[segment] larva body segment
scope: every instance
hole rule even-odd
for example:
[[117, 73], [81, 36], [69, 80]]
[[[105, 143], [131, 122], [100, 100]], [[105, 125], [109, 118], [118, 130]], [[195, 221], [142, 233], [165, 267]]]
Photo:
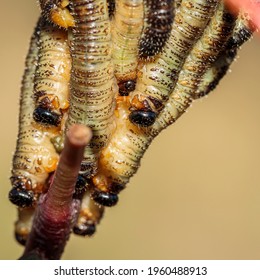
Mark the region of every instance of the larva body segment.
[[115, 75], [119, 84], [128, 81], [134, 81], [136, 78], [136, 70], [138, 62], [138, 45], [139, 39], [141, 35], [143, 24], [143, 0], [123, 0], [121, 1], [117, 0], [115, 14], [111, 24], [112, 26], [113, 55], [112, 55], [115, 71]]
[[59, 26], [64, 28], [68, 28], [74, 26], [75, 24], [74, 20], [68, 8], [68, 7], [70, 0], [39, 0], [40, 5], [42, 12], [43, 17], [53, 23]]
[[33, 218], [34, 216], [35, 208], [31, 207], [27, 208], [18, 208], [18, 219], [15, 223], [15, 237], [18, 243], [22, 244], [20, 245], [25, 245], [32, 227]]
[[96, 173], [97, 167], [97, 159], [102, 148], [106, 146], [114, 127], [113, 115], [115, 104], [115, 92], [116, 86], [113, 73], [112, 52], [109, 15], [108, 14], [107, 2], [103, 0], [72, 0], [71, 7], [75, 19], [76, 25], [70, 33], [72, 61], [71, 88], [70, 108], [67, 121], [67, 127], [75, 123], [80, 123], [89, 126], [92, 130], [93, 136], [90, 144], [86, 147], [80, 173], [87, 178], [91, 177]]
[[12, 164], [12, 175], [10, 179], [13, 187], [9, 193], [9, 198], [11, 202], [21, 207], [27, 207], [32, 205], [36, 201], [38, 196], [43, 190], [48, 175], [56, 169], [58, 158], [50, 139], [56, 133], [51, 131], [43, 131], [40, 126], [34, 123], [32, 115], [33, 115], [34, 104], [32, 96], [33, 94], [33, 82], [38, 56], [38, 50], [37, 46], [39, 30], [39, 23], [32, 38], [29, 51], [26, 60], [26, 69], [23, 77], [20, 101], [19, 124], [19, 128], [17, 142]]
[[[149, 126], [153, 124], [157, 116], [163, 108], [169, 97], [170, 92], [172, 91], [177, 81], [178, 75], [185, 60], [190, 50], [203, 31], [214, 12], [218, 1], [216, 0], [199, 0], [193, 1], [183, 0], [179, 9], [176, 13], [171, 33], [161, 53], [157, 55], [155, 60], [144, 64], [139, 71], [135, 90], [130, 93], [130, 102], [131, 104], [129, 117], [132, 123], [141, 126]], [[144, 112], [149, 112], [148, 114], [144, 114]]]
[[233, 33], [231, 37], [227, 42], [224, 49], [220, 54], [212, 66], [208, 69], [204, 75], [199, 87], [196, 92], [195, 98], [200, 98], [206, 95], [215, 89], [228, 70], [235, 58], [238, 50], [242, 45], [245, 42], [252, 36], [253, 31], [249, 28], [249, 24], [247, 20], [242, 12], [237, 20], [235, 28]]
[[116, 119], [117, 128], [108, 146], [102, 152], [99, 163], [100, 171], [93, 179], [93, 183], [101, 188], [107, 188], [116, 192], [115, 187], [121, 186], [121, 190], [138, 168], [142, 157], [152, 140], [162, 130], [175, 121], [185, 110], [189, 106], [193, 96], [205, 72], [212, 64], [215, 60], [219, 52], [231, 34], [234, 26], [234, 19], [226, 10], [222, 4], [220, 4], [210, 23], [206, 28], [201, 38], [195, 45], [188, 56], [179, 75], [178, 83], [172, 93], [168, 102], [156, 121], [150, 128], [143, 129], [134, 125], [127, 120], [127, 97], [118, 102], [117, 113], [118, 117]]
[[139, 57], [143, 59], [148, 59], [161, 52], [161, 51], [170, 35], [171, 30], [174, 17], [174, 0], [144, 0], [145, 6], [145, 25], [139, 45]]
[[50, 23], [42, 21], [39, 44], [39, 57], [34, 80], [34, 99], [36, 108], [33, 115], [35, 121], [43, 125], [52, 126], [59, 126], [63, 116], [64, 111], [68, 110], [69, 104], [69, 85], [71, 66], [71, 61], [70, 52], [67, 40], [67, 32], [51, 25]]
[[191, 103], [194, 98], [195, 98], [197, 89], [201, 82], [206, 72], [215, 62], [218, 56], [224, 48], [226, 43], [232, 34], [235, 24], [235, 19], [227, 10], [221, 1], [214, 16], [204, 32], [202, 37], [195, 45], [187, 58], [179, 75], [178, 82], [169, 99], [164, 109], [159, 116], [150, 133], [155, 136], [163, 129], [172, 123], [184, 113]]
[[134, 175], [140, 165], [140, 160], [143, 154], [148, 147], [152, 138], [139, 128], [131, 123], [128, 119], [128, 105], [127, 98], [123, 97], [117, 100], [116, 117], [116, 130], [107, 147], [102, 150], [99, 162], [99, 172], [92, 180], [94, 185], [99, 189], [116, 193], [120, 192], [124, 188], [130, 177]]
[[103, 216], [104, 211], [104, 207], [100, 205], [96, 204], [90, 196], [90, 192], [86, 191], [82, 198], [81, 202], [81, 206], [78, 218], [76, 223], [73, 229], [73, 232], [78, 235], [85, 236], [91, 236], [95, 233], [97, 224], [99, 224], [100, 221]]

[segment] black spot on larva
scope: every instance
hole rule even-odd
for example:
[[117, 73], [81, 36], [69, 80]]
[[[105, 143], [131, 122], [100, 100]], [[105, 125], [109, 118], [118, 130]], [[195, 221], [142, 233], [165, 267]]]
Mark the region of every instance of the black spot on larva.
[[92, 194], [92, 197], [94, 201], [101, 205], [109, 207], [116, 205], [118, 201], [118, 195], [114, 193], [108, 192], [99, 191], [95, 190]]
[[130, 92], [134, 90], [135, 89], [136, 81], [134, 80], [129, 80], [127, 81], [126, 81], [119, 83], [119, 92], [120, 96], [128, 96]]
[[73, 227], [73, 232], [78, 235], [85, 236], [91, 236], [95, 233], [96, 229], [96, 227], [94, 223], [85, 223], [83, 224], [78, 224]]
[[108, 2], [108, 7], [109, 17], [112, 17], [114, 15], [115, 7], [115, 0], [110, 0], [106, 1]]
[[58, 126], [60, 123], [61, 119], [61, 115], [58, 114], [47, 109], [46, 109], [39, 107], [35, 109], [33, 113], [33, 119], [37, 122], [41, 124], [46, 125]]
[[81, 197], [85, 192], [87, 188], [88, 184], [88, 183], [87, 179], [83, 176], [82, 175], [78, 175], [75, 187], [75, 190], [73, 196], [75, 198]]
[[27, 236], [21, 234], [15, 233], [15, 238], [18, 243], [24, 246], [25, 246], [27, 240]]
[[109, 190], [113, 192], [114, 193], [118, 193], [122, 191], [125, 187], [125, 185], [123, 184], [121, 184], [114, 182], [109, 186]]
[[146, 26], [141, 37], [139, 44], [139, 58], [148, 58], [160, 53], [170, 35], [171, 30], [174, 17], [174, 0], [145, 0], [145, 11], [146, 9], [145, 16]]
[[28, 207], [32, 205], [34, 201], [34, 196], [32, 192], [22, 188], [16, 187], [14, 187], [10, 190], [9, 195], [9, 200], [14, 204], [20, 207]]
[[146, 127], [150, 126], [155, 122], [157, 115], [155, 112], [151, 111], [150, 111], [134, 110], [136, 111], [132, 111], [129, 116], [129, 120], [134, 124], [138, 125], [142, 127]]

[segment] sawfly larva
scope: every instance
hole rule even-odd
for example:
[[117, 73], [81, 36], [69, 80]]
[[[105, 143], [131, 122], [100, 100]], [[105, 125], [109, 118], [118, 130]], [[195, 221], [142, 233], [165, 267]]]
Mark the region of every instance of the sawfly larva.
[[174, 0], [144, 0], [145, 6], [145, 27], [142, 34], [139, 44], [139, 57], [142, 59], [148, 59], [152, 57], [161, 52], [161, 51], [170, 35], [171, 30], [174, 17]]
[[[120, 84], [130, 81], [135, 81], [136, 77], [136, 70], [138, 63], [138, 42], [141, 35], [143, 24], [143, 0], [123, 0], [121, 1], [117, 0], [116, 5], [115, 14], [111, 24], [112, 39], [113, 45], [113, 55], [112, 55], [114, 66], [115, 75], [119, 84]], [[119, 88], [119, 94], [121, 94], [120, 86]], [[125, 90], [122, 95], [126, 95]]]
[[44, 17], [51, 22], [59, 26], [64, 28], [68, 28], [74, 26], [75, 24], [73, 17], [70, 12], [68, 8], [70, 1], [71, 0], [40, 0], [40, 5], [42, 12], [43, 17]]
[[235, 20], [225, 9], [222, 4], [220, 4], [211, 21], [205, 30], [201, 38], [197, 41], [187, 58], [180, 73], [178, 82], [170, 97], [170, 98], [161, 114], [158, 118], [154, 125], [149, 128], [143, 129], [134, 125], [127, 120], [127, 97], [122, 97], [121, 101], [118, 101], [116, 122], [117, 128], [112, 138], [107, 147], [103, 149], [99, 162], [100, 169], [98, 173], [92, 180], [93, 184], [99, 188], [103, 189], [107, 188], [111, 192], [117, 193], [121, 191], [138, 169], [142, 157], [152, 140], [160, 131], [169, 125], [179, 116], [184, 112], [186, 107], [189, 106], [198, 85], [205, 72], [212, 64], [231, 34], [233, 29]]
[[75, 26], [70, 33], [72, 62], [70, 107], [67, 122], [66, 124], [67, 128], [74, 123], [80, 123], [89, 126], [92, 130], [93, 136], [89, 144], [85, 149], [83, 162], [82, 161], [80, 174], [86, 178], [92, 177], [97, 171], [97, 162], [101, 149], [105, 147], [114, 129], [114, 125], [113, 116], [115, 104], [115, 93], [116, 87], [113, 73], [114, 71], [112, 60], [112, 48], [110, 30], [110, 24], [106, 0], [72, 0], [71, 7], [75, 20]]
[[41, 25], [39, 45], [38, 61], [35, 73], [34, 84], [34, 98], [36, 107], [33, 114], [34, 120], [42, 125], [53, 126], [59, 126], [62, 119], [63, 113], [69, 106], [69, 84], [71, 65], [71, 60], [69, 48], [67, 41], [67, 33], [63, 30], [61, 30], [45, 21]]
[[197, 0], [193, 1], [183, 0], [180, 7], [176, 12], [171, 33], [161, 53], [157, 55], [153, 61], [144, 64], [139, 71], [137, 75], [136, 89], [130, 93], [130, 113], [129, 118], [131, 122], [139, 126], [147, 127], [152, 125], [155, 121], [156, 117], [160, 113], [168, 99], [170, 93], [173, 89], [176, 83], [180, 71], [185, 59], [189, 53], [190, 50], [200, 36], [207, 25], [216, 8], [218, 1], [216, 0]]
[[85, 236], [91, 236], [95, 233], [96, 229], [96, 225], [99, 224], [100, 221], [103, 216], [104, 211], [104, 207], [97, 204], [91, 199], [90, 194], [87, 190], [82, 198], [81, 203], [81, 207], [79, 213], [79, 215], [76, 223], [73, 228], [73, 232], [78, 235]]
[[50, 131], [43, 131], [38, 125], [34, 123], [32, 115], [33, 115], [34, 103], [32, 98], [33, 92], [33, 82], [38, 56], [38, 50], [37, 46], [39, 30], [39, 22], [31, 41], [29, 52], [26, 59], [26, 69], [23, 77], [20, 101], [19, 124], [18, 139], [17, 137], [16, 149], [13, 157], [11, 182], [12, 188], [8, 195], [11, 202], [21, 207], [28, 207], [34, 204], [44, 187], [48, 175], [56, 169], [58, 158], [50, 139], [55, 134]]
[[152, 128], [150, 133], [155, 136], [163, 129], [174, 122], [183, 114], [190, 105], [192, 101], [196, 96], [197, 90], [206, 72], [215, 62], [218, 56], [224, 48], [226, 43], [232, 34], [235, 26], [235, 18], [231, 15], [222, 2], [218, 6], [218, 8], [204, 32], [203, 35], [193, 48], [187, 58], [179, 75], [178, 81], [176, 86], [171, 94], [169, 99], [164, 109], [159, 116]]

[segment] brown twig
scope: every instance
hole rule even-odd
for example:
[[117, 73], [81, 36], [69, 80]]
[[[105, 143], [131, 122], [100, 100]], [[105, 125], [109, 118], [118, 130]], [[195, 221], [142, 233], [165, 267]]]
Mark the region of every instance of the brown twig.
[[31, 233], [27, 242], [26, 247], [21, 259], [60, 259], [71, 231], [71, 229], [76, 220], [79, 209], [79, 200], [73, 198], [74, 189], [83, 156], [84, 149], [91, 139], [92, 133], [90, 129], [82, 125], [72, 125], [67, 133], [64, 146], [57, 169], [54, 175], [54, 178], [47, 193], [41, 196], [37, 207]]

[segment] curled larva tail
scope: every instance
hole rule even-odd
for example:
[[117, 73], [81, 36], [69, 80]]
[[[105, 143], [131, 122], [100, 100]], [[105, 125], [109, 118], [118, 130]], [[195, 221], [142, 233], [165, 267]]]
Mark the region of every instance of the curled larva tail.
[[78, 218], [76, 223], [74, 227], [73, 228], [73, 232], [78, 235], [85, 236], [91, 236], [95, 233], [96, 229], [96, 227], [99, 223], [101, 219], [103, 216], [104, 211], [104, 207], [100, 205], [96, 204], [90, 196], [90, 194], [87, 190], [83, 196], [81, 201], [81, 205]]
[[76, 25], [69, 33], [71, 47], [72, 61], [70, 108], [66, 125], [68, 128], [71, 124], [80, 123], [88, 126], [92, 129], [93, 135], [92, 140], [85, 150], [80, 173], [87, 178], [91, 177], [97, 172], [97, 159], [102, 148], [106, 146], [114, 127], [113, 118], [115, 103], [115, 81], [113, 73], [114, 71], [112, 60], [112, 50], [109, 14], [108, 13], [107, 1], [103, 0], [71, 0], [71, 8], [75, 19]]
[[45, 182], [49, 174], [55, 170], [58, 161], [58, 157], [52, 144], [51, 145], [50, 138], [54, 136], [54, 132], [48, 131], [43, 131], [41, 127], [34, 123], [33, 118], [33, 114], [34, 104], [32, 96], [33, 94], [33, 83], [34, 75], [38, 58], [38, 48], [37, 46], [39, 38], [39, 23], [31, 40], [29, 52], [26, 59], [26, 69], [23, 77], [20, 101], [19, 124], [18, 136], [16, 145], [16, 149], [13, 157], [12, 166], [12, 173], [11, 180], [12, 188], [8, 195], [11, 202], [21, 207], [28, 207], [34, 204], [45, 186]]
[[174, 17], [174, 0], [144, 0], [145, 6], [145, 25], [139, 45], [139, 57], [143, 59], [148, 59], [161, 52], [161, 51], [170, 35], [171, 30]]
[[200, 36], [207, 25], [215, 10], [218, 2], [217, 0], [197, 0], [193, 1], [183, 0], [179, 8], [176, 13], [169, 38], [166, 42], [162, 51], [153, 59], [155, 60], [140, 65], [137, 77], [136, 86], [135, 90], [130, 93], [130, 111], [129, 118], [132, 123], [139, 126], [146, 127], [150, 126], [155, 122], [156, 118], [163, 108], [169, 97], [170, 93], [176, 85], [178, 75], [189, 52]]
[[71, 61], [70, 52], [67, 40], [67, 32], [58, 28], [43, 20], [41, 24], [40, 38], [38, 46], [39, 50], [38, 56], [39, 58], [35, 73], [34, 84], [34, 98], [36, 107], [33, 114], [34, 120], [42, 125], [56, 127], [60, 126], [63, 114], [69, 107], [69, 85], [71, 66]]
[[44, 18], [57, 25], [60, 27], [67, 28], [71, 27], [75, 25], [74, 19], [70, 12], [68, 8], [70, 0], [39, 0], [41, 9], [42, 10], [42, 14]]

